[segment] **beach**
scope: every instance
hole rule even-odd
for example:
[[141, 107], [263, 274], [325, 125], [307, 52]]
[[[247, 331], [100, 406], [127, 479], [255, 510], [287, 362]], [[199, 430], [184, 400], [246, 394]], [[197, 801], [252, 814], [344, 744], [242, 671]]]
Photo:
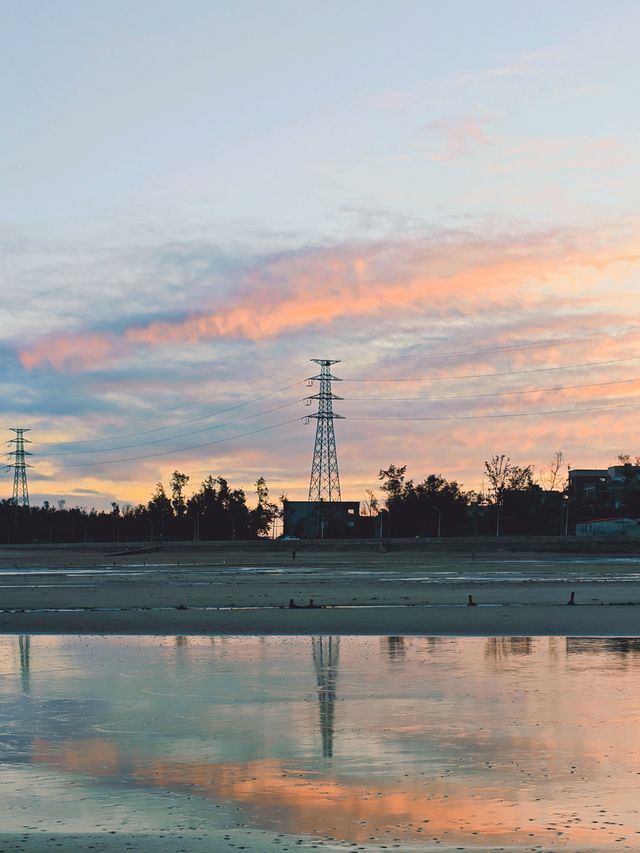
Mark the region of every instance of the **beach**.
[[[632, 553], [590, 553], [445, 546], [339, 547], [297, 542], [264, 547], [240, 543], [115, 549], [111, 546], [7, 547], [0, 548], [0, 630], [4, 644], [8, 763], [0, 780], [4, 806], [0, 850], [36, 853], [51, 849], [181, 853], [216, 850], [362, 849], [523, 851], [533, 841], [567, 853], [615, 849], [624, 842], [614, 824], [635, 832], [632, 804], [620, 816], [615, 798], [604, 813], [600, 783], [591, 785], [588, 832], [580, 830], [587, 781], [609, 770], [598, 743], [601, 715], [597, 699], [625, 684], [623, 702], [635, 700], [634, 662], [638, 651], [632, 640], [575, 639], [640, 636], [640, 557]], [[591, 722], [580, 729], [585, 742], [575, 743], [572, 696], [582, 689], [582, 714], [590, 707], [592, 686], [596, 688]], [[614, 717], [606, 744], [615, 742], [621, 762], [626, 754]], [[576, 772], [582, 775], [581, 803], [565, 795]], [[554, 795], [547, 801], [549, 760], [554, 767]], [[545, 738], [562, 729], [549, 759]], [[535, 778], [542, 787], [521, 800], [512, 791], [529, 791]], [[517, 744], [532, 742], [523, 760]], [[635, 781], [635, 759], [630, 756], [628, 774]], [[617, 782], [625, 792], [626, 778], [617, 772]]]
[[243, 547], [241, 542], [214, 546], [114, 551], [92, 547], [4, 547], [0, 552], [1, 584], [0, 631], [7, 633], [260, 634], [550, 635], [595, 636], [637, 635], [640, 630], [640, 558], [632, 554], [541, 553], [526, 552], [409, 549], [395, 548], [389, 551], [291, 544], [292, 549]]

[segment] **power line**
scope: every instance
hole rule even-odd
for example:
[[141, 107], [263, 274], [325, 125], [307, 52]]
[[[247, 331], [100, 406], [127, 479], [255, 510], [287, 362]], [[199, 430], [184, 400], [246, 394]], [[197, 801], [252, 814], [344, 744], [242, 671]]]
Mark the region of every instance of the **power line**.
[[346, 397], [346, 401], [371, 402], [398, 402], [429, 401], [433, 402], [450, 400], [488, 398], [554, 391], [558, 391], [600, 387], [622, 384], [636, 383], [640, 382], [640, 378], [616, 380], [604, 382], [539, 388], [479, 394], [453, 395], [430, 397], [414, 397], [406, 398], [384, 397]]
[[464, 379], [490, 378], [499, 376], [522, 375], [532, 373], [557, 371], [577, 368], [601, 366], [626, 362], [640, 360], [640, 355], [603, 361], [579, 363], [551, 367], [499, 372], [476, 374], [465, 374], [446, 376], [440, 376], [392, 378], [377, 377], [373, 378], [349, 378], [342, 380], [348, 382], [411, 382], [432, 381], [430, 382]]
[[299, 417], [260, 428], [244, 433], [193, 446], [127, 458], [86, 463], [81, 463], [65, 466], [67, 468], [91, 467], [135, 461], [186, 452], [193, 450], [213, 446], [222, 443], [253, 435], [280, 427], [286, 425], [302, 421], [303, 417]]
[[[197, 408], [207, 404], [213, 400], [218, 399], [225, 396], [225, 391], [215, 395], [205, 403], [199, 402], [183, 403], [178, 406], [172, 407], [165, 407], [160, 411], [151, 409], [145, 414], [135, 418], [119, 419], [121, 424], [134, 423], [144, 420], [147, 420], [154, 415], [154, 411], [158, 414], [163, 414], [180, 411], [180, 410]], [[297, 371], [297, 367], [292, 369], [283, 371], [278, 371], [280, 375], [286, 375]], [[294, 384], [304, 381], [301, 379]], [[97, 441], [102, 439], [95, 439]]]
[[107, 453], [119, 450], [162, 443], [188, 437], [210, 431], [219, 429], [265, 415], [302, 402], [302, 400], [296, 400], [240, 418], [220, 424], [215, 424], [196, 430], [152, 440], [146, 440], [142, 442], [136, 442], [129, 445], [120, 446], [98, 450], [93, 448], [70, 451], [64, 451], [52, 454], [48, 454], [49, 457], [57, 458], [63, 456], [73, 455], [74, 456], [80, 453]]
[[451, 358], [462, 355], [479, 355], [528, 349], [534, 349], [581, 343], [585, 340], [622, 337], [627, 334], [638, 333], [639, 327], [624, 327], [609, 333], [588, 333], [578, 338], [566, 338], [550, 339], [522, 344], [517, 344], [500, 347], [461, 351], [453, 351], [449, 353], [442, 353], [419, 355], [391, 356], [381, 359], [381, 361], [402, 360], [425, 360]]
[[[303, 380], [299, 380], [294, 383], [258, 397], [228, 407], [199, 417], [186, 420], [162, 427], [125, 434], [101, 438], [80, 440], [72, 442], [58, 442], [44, 443], [42, 447], [55, 447], [61, 445], [74, 447], [83, 444], [92, 444], [103, 441], [113, 441], [126, 438], [150, 434], [179, 427], [190, 423], [194, 423], [250, 405], [302, 384]], [[103, 452], [125, 448], [106, 448], [101, 450], [75, 451], [77, 452]], [[171, 436], [160, 440], [170, 440]]]
[[[108, 442], [160, 432], [197, 422], [247, 406], [295, 387], [305, 381], [301, 379], [295, 382], [247, 401], [196, 417], [187, 419], [171, 424], [141, 431], [91, 439], [85, 439], [74, 441], [50, 442], [42, 444], [43, 448], [63, 446], [68, 447], [76, 447], [80, 445]], [[589, 366], [598, 366], [636, 359], [637, 357], [599, 362], [595, 362], [529, 370], [470, 375], [456, 375], [449, 377], [427, 377], [415, 379], [383, 378], [377, 381], [443, 381], [448, 379], [483, 378], [566, 369]], [[482, 350], [459, 351], [447, 354], [437, 354], [426, 356], [407, 356], [391, 357], [382, 360], [423, 359], [438, 359], [464, 355], [480, 354], [550, 346], [560, 344], [580, 342], [581, 339], [558, 339], [554, 341], [518, 345]], [[164, 411], [170, 412], [190, 407], [188, 404]], [[147, 420], [149, 415], [127, 421], [134, 424], [137, 420]], [[636, 327], [626, 327], [626, 333], [634, 332]], [[104, 448], [104, 452], [111, 450], [126, 449], [123, 447], [116, 448]], [[613, 335], [594, 335], [584, 337], [610, 337]], [[372, 379], [353, 380], [348, 379], [344, 381], [376, 381]], [[456, 399], [443, 397], [441, 398], [422, 398], [435, 400], [442, 399]], [[171, 440], [172, 436], [167, 436], [166, 440]], [[97, 448], [95, 452], [103, 452]], [[539, 389], [543, 390], [557, 390], [555, 389]], [[191, 434], [186, 433], [178, 437]], [[620, 333], [625, 333], [623, 328]], [[206, 404], [198, 403], [198, 406]]]
[[597, 411], [639, 407], [640, 402], [617, 404], [608, 406], [584, 408], [582, 409], [567, 409], [527, 412], [506, 413], [478, 415], [459, 415], [416, 417], [397, 416], [383, 417], [348, 417], [352, 421], [442, 421], [496, 419], [501, 418], [524, 417], [543, 416], [547, 415], [587, 413]]

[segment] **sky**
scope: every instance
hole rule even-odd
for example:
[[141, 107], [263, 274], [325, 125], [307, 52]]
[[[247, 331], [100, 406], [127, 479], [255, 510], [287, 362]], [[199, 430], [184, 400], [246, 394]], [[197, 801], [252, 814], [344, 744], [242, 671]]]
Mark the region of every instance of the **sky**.
[[[505, 452], [516, 465], [534, 464], [540, 482], [555, 450], [573, 467], [607, 467], [622, 453], [640, 454], [635, 428], [640, 407], [640, 204], [640, 115], [635, 107], [640, 64], [637, 43], [640, 8], [636, 2], [347, 2], [233, 2], [42, 3], [5, 0], [0, 35], [0, 93], [5, 121], [0, 139], [0, 432], [9, 441], [12, 426], [31, 430], [30, 502], [59, 501], [86, 507], [144, 502], [177, 469], [190, 475], [188, 494], [210, 473], [248, 491], [263, 474], [274, 497], [307, 498], [315, 425], [304, 399], [317, 391], [315, 358], [335, 359], [338, 456], [343, 499], [358, 500], [379, 489], [378, 470], [401, 464], [415, 481], [435, 472], [482, 490], [484, 460]], [[11, 497], [12, 471], [5, 472], [3, 496]]]

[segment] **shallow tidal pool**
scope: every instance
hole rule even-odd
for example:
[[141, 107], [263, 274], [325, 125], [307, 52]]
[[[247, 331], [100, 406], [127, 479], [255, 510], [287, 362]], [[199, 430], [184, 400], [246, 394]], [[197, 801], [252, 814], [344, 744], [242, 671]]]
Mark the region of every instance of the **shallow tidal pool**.
[[97, 637], [32, 635], [0, 637], [0, 850], [88, 849], [182, 851], [332, 849], [610, 851], [640, 849], [640, 640], [615, 638], [243, 637]]

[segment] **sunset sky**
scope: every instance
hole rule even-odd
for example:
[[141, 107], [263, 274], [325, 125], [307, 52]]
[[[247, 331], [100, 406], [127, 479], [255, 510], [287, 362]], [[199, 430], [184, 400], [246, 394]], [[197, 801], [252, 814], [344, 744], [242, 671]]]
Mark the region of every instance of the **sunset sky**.
[[[363, 499], [382, 466], [405, 464], [415, 480], [436, 472], [479, 490], [484, 460], [499, 452], [540, 471], [559, 448], [572, 467], [606, 467], [621, 453], [640, 454], [637, 425], [640, 409], [640, 114], [637, 108], [640, 8], [636, 0], [539, 2], [222, 2], [42, 3], [5, 0], [0, 38], [2, 251], [0, 334], [1, 432], [29, 427], [33, 454], [29, 480], [32, 503], [60, 500], [86, 507], [144, 501], [175, 468], [191, 475], [188, 492], [211, 472], [247, 489], [263, 474], [274, 496], [307, 497], [315, 422], [303, 424], [312, 358], [340, 359], [336, 430], [343, 499]], [[8, 472], [1, 497], [11, 497], [12, 473]]]

